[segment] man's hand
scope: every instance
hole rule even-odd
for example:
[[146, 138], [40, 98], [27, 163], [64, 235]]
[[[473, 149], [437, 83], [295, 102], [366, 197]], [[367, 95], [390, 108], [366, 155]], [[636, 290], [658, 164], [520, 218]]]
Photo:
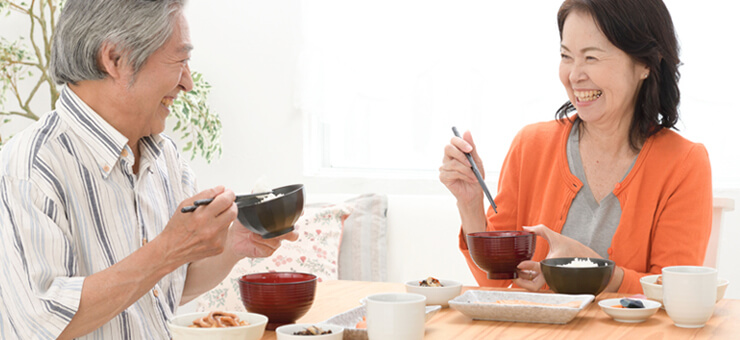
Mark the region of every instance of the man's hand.
[[[221, 186], [205, 190], [198, 194], [181, 202], [165, 229], [157, 238], [164, 244], [165, 256], [177, 264], [175, 267], [183, 264], [219, 254], [223, 252], [226, 244], [229, 227], [237, 215], [237, 208], [234, 202], [235, 194], [230, 190], [226, 190]], [[214, 198], [210, 204], [199, 206], [195, 211], [188, 213], [180, 212], [183, 207], [193, 205], [194, 200]]]
[[268, 239], [264, 239], [259, 235], [250, 231], [239, 223], [238, 218], [232, 225], [229, 231], [229, 243], [228, 247], [240, 258], [247, 257], [253, 258], [268, 257], [271, 255], [280, 247], [282, 240], [297, 241], [298, 235], [295, 231], [276, 237]]

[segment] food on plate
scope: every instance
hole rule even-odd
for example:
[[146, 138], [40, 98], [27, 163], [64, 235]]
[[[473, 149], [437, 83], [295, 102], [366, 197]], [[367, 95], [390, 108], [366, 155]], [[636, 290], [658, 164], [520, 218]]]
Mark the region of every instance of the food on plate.
[[494, 302], [477, 301], [473, 303], [488, 304], [516, 305], [533, 306], [560, 307], [575, 308], [579, 308], [581, 304], [581, 301], [571, 301], [564, 303], [559, 304], [543, 303], [529, 301], [523, 300], [497, 300]]
[[431, 276], [426, 279], [419, 282], [420, 287], [443, 287], [439, 280]]
[[658, 276], [655, 282], [655, 284], [660, 285], [662, 285], [662, 275], [661, 275], [659, 276]]
[[645, 308], [645, 306], [643, 302], [642, 301], [628, 298], [623, 298], [619, 300], [620, 304], [621, 305], [616, 305], [610, 306], [613, 308]]
[[187, 327], [202, 328], [216, 328], [225, 327], [246, 326], [250, 324], [245, 321], [239, 319], [239, 317], [234, 314], [225, 312], [217, 311], [213, 311], [206, 316], [194, 320], [192, 325]]
[[585, 268], [598, 267], [598, 264], [591, 261], [587, 258], [583, 259], [576, 258], [567, 264], [558, 265], [558, 267], [562, 267], [581, 268]]
[[319, 335], [332, 334], [332, 330], [323, 330], [320, 328], [312, 325], [312, 326], [307, 327], [306, 329], [302, 331], [294, 332], [293, 335]]
[[367, 325], [366, 316], [363, 316], [361, 321], [358, 322], [355, 326], [355, 328], [360, 329], [366, 329], [367, 327]]

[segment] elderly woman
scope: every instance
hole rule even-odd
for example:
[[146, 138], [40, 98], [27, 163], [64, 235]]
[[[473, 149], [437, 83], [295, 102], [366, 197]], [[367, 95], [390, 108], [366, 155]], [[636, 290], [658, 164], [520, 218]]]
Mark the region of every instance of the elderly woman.
[[606, 292], [640, 293], [639, 277], [660, 272], [667, 265], [702, 265], [711, 227], [712, 201], [711, 173], [707, 152], [703, 145], [690, 142], [671, 130], [677, 122], [679, 98], [678, 45], [669, 13], [662, 0], [565, 0], [557, 15], [561, 41], [560, 79], [570, 99], [557, 111], [556, 120], [527, 126], [517, 134], [502, 166], [496, 199], [498, 213], [484, 211], [483, 194], [464, 153], [471, 153], [478, 166], [482, 165], [470, 132], [455, 138], [445, 147], [443, 164], [440, 168], [440, 179], [455, 196], [462, 222], [459, 244], [477, 281], [483, 286], [507, 286], [512, 282], [490, 280], [471, 260], [465, 239], [468, 233], [490, 230], [529, 230], [548, 242], [538, 242], [532, 261], [522, 262], [518, 267], [529, 274], [515, 280], [516, 285], [538, 291], [545, 283], [537, 261], [555, 257], [599, 257], [614, 260], [616, 268]]
[[[188, 64], [192, 46], [181, 0], [67, 0], [53, 40], [50, 73], [57, 83], [66, 84], [55, 109], [12, 139], [0, 155], [0, 256], [2, 260], [0, 280], [0, 339], [170, 339], [167, 321], [173, 317], [178, 306], [191, 300], [218, 284], [241, 258], [270, 256], [284, 239], [296, 240], [295, 232], [265, 241], [236, 222], [235, 193], [221, 186], [198, 192], [192, 170], [181, 158], [173, 141], [162, 134], [171, 103], [181, 91], [190, 91], [193, 85]], [[180, 209], [206, 197], [214, 201], [185, 215]]]

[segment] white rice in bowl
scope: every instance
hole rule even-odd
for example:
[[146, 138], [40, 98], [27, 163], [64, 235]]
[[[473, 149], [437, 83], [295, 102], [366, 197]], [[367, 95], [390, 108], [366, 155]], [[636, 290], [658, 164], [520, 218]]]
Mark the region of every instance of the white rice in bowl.
[[582, 259], [576, 258], [567, 264], [562, 264], [557, 266], [560, 267], [581, 268], [587, 268], [598, 267], [598, 264], [591, 261], [587, 258]]

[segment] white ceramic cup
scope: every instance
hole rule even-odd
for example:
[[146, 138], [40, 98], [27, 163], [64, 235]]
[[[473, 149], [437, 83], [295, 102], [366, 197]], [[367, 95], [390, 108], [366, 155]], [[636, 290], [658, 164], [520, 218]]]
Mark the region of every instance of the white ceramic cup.
[[676, 326], [684, 328], [698, 328], [703, 327], [713, 314], [717, 291], [717, 272], [715, 268], [695, 266], [673, 266], [662, 268], [663, 292], [663, 301], [667, 313]]
[[425, 332], [425, 313], [426, 297], [422, 295], [413, 293], [381, 293], [368, 296], [366, 304], [367, 312], [367, 333], [370, 340], [422, 340]]

